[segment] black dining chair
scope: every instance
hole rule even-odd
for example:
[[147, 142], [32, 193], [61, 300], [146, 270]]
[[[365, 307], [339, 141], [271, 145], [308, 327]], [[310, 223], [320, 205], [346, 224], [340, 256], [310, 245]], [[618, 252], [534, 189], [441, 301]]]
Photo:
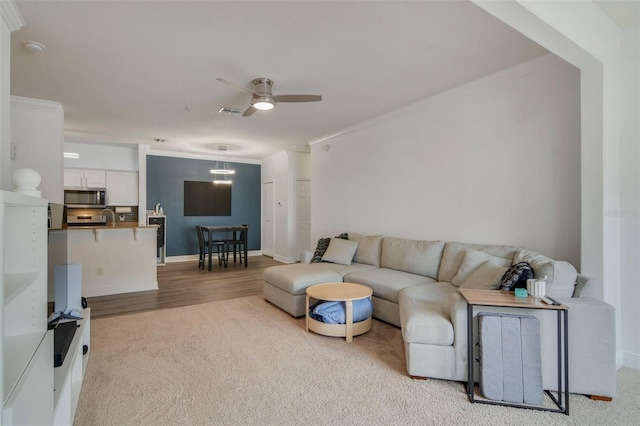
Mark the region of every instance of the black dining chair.
[[237, 231], [233, 231], [232, 235], [232, 239], [227, 240], [227, 262], [229, 257], [230, 253], [233, 253], [233, 260], [235, 264], [237, 257], [242, 264], [244, 257], [244, 255], [246, 247], [245, 247], [247, 239], [248, 225], [242, 225], [242, 229]]
[[204, 269], [205, 263], [205, 259], [208, 255], [208, 270], [212, 271], [212, 264], [211, 259], [214, 252], [217, 254], [219, 265], [224, 264], [226, 268], [227, 264], [227, 255], [226, 257], [227, 248], [226, 241], [211, 241], [209, 231], [204, 227], [196, 225], [196, 229], [199, 243], [199, 261], [198, 266], [200, 269]]

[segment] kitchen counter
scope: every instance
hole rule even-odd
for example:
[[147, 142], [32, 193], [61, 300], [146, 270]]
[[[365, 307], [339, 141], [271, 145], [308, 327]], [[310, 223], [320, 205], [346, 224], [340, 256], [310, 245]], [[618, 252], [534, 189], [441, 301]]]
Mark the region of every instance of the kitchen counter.
[[115, 226], [110, 224], [104, 225], [97, 225], [69, 226], [65, 229], [71, 230], [86, 229], [121, 229], [126, 228], [124, 229], [131, 228], [157, 228], [159, 225], [144, 225], [140, 226], [137, 222], [116, 222]]
[[[141, 291], [157, 290], [157, 262], [156, 258], [157, 240], [157, 225], [141, 226], [133, 222], [102, 226], [73, 226], [58, 230], [51, 230], [49, 234], [50, 244], [49, 256], [51, 268], [55, 263], [82, 263], [82, 296], [91, 297]], [[52, 251], [56, 247], [60, 248], [66, 243], [66, 260], [56, 259]]]

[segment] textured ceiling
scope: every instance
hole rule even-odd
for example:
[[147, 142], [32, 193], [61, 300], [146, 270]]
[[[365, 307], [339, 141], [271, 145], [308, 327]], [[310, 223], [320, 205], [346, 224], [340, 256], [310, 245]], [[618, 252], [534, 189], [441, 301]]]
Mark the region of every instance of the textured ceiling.
[[[70, 142], [149, 143], [153, 149], [180, 151], [197, 155], [215, 154], [219, 145], [229, 146], [229, 156], [258, 160], [285, 149], [308, 149], [307, 142], [548, 52], [468, 1], [382, 2], [321, 2], [123, 1], [16, 1], [27, 25], [12, 34], [11, 94], [60, 102], [65, 110], [65, 140]], [[245, 118], [216, 112], [223, 106], [247, 109], [251, 97], [216, 81], [219, 76], [248, 88], [253, 77], [266, 77], [274, 80], [273, 94], [321, 94], [322, 103], [280, 103], [275, 109]], [[27, 52], [21, 40], [35, 40], [47, 46], [42, 53]], [[166, 142], [152, 142], [159, 137]]]

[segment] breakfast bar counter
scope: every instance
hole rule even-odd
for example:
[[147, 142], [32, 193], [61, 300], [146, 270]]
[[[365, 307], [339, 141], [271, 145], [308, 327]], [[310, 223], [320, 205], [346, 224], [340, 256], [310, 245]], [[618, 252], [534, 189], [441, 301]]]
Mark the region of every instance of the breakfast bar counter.
[[[156, 253], [157, 225], [139, 226], [135, 224], [118, 224], [102, 226], [75, 226], [49, 232], [50, 244], [49, 263], [82, 263], [82, 296], [91, 297], [158, 289]], [[60, 250], [54, 249], [61, 246], [66, 242], [66, 261], [60, 259]]]

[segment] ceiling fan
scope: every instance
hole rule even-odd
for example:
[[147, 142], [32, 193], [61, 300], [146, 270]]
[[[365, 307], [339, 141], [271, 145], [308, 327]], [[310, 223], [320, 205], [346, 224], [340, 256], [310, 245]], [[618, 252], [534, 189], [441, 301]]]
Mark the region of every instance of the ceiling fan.
[[252, 81], [254, 85], [254, 91], [231, 82], [222, 78], [217, 78], [218, 81], [238, 90], [252, 94], [251, 102], [251, 106], [245, 110], [242, 117], [250, 116], [258, 110], [269, 110], [274, 108], [278, 102], [313, 102], [322, 100], [322, 96], [318, 95], [284, 95], [274, 96], [271, 91], [273, 84], [272, 80], [265, 78], [257, 78]]

